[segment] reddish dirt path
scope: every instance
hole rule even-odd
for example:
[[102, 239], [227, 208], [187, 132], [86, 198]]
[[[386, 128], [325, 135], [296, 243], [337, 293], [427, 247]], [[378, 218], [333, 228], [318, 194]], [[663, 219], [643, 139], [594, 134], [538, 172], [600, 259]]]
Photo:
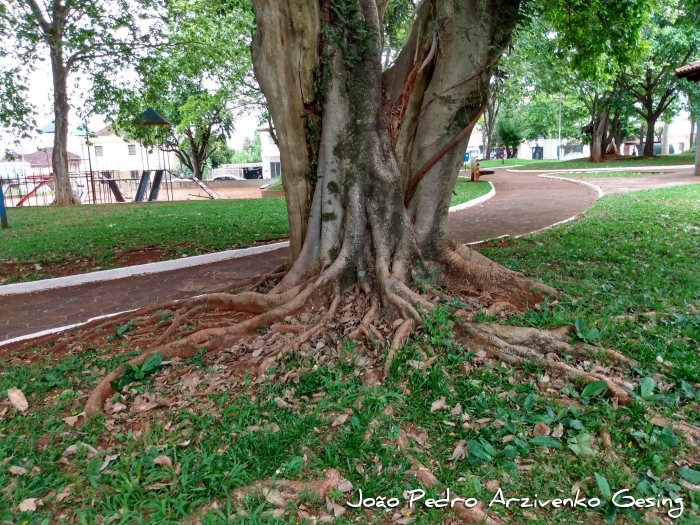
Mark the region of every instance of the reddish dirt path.
[[[90, 318], [175, 299], [184, 298], [205, 293], [209, 287], [228, 282], [245, 279], [272, 270], [286, 261], [287, 249], [281, 249], [273, 252], [197, 267], [168, 272], [161, 275], [148, 275], [20, 295], [0, 296], [0, 341], [40, 331], [86, 321]], [[456, 242], [466, 243], [503, 235], [520, 235], [543, 228], [571, 217], [588, 208], [595, 200], [595, 192], [590, 188], [569, 182], [540, 178], [533, 174], [497, 170], [495, 174], [483, 178], [494, 183], [497, 195], [483, 204], [449, 215], [448, 228]], [[665, 175], [641, 178], [642, 182], [631, 179], [585, 179], [585, 181], [611, 189], [615, 186], [635, 189], [700, 181], [690, 180], [684, 171]]]

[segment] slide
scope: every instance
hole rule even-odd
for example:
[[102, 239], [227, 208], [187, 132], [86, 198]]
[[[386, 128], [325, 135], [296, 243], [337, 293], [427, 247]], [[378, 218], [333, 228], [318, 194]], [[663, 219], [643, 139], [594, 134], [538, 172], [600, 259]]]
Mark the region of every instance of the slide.
[[181, 177], [173, 171], [168, 170], [168, 173], [177, 180], [182, 182], [187, 181], [191, 181], [198, 185], [204, 192], [208, 194], [211, 199], [217, 200], [221, 198], [218, 194], [202, 181], [196, 178], [187, 178]]
[[148, 202], [157, 201], [161, 184], [163, 178], [164, 170], [156, 170], [154, 179], [148, 199]]
[[25, 203], [37, 192], [37, 190], [44, 186], [46, 183], [46, 181], [41, 181], [34, 185], [34, 187], [30, 190], [29, 190], [27, 194], [18, 201], [15, 206], [20, 207]]
[[134, 202], [143, 202], [146, 192], [150, 179], [150, 171], [144, 170], [141, 177], [137, 190]]
[[118, 185], [117, 181], [111, 179], [111, 176], [109, 172], [103, 172], [104, 177], [117, 202], [126, 202], [124, 197]]

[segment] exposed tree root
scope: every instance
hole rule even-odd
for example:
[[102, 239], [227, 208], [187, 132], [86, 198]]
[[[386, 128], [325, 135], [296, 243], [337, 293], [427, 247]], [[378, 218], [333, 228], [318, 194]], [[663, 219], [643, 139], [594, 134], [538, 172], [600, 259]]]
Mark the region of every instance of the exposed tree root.
[[459, 292], [478, 297], [488, 297], [492, 303], [510, 303], [516, 310], [525, 309], [539, 303], [547, 296], [555, 296], [559, 293], [554, 288], [525, 278], [519, 272], [515, 272], [497, 264], [465, 246], [454, 249], [449, 248], [442, 251], [441, 258], [443, 265], [439, 284], [453, 291]]
[[384, 377], [389, 375], [397, 351], [405, 345], [413, 329], [414, 324], [413, 324], [412, 320], [406, 320], [397, 328], [385, 362], [384, 371]]
[[[409, 444], [407, 435], [402, 429], [397, 440], [397, 445], [400, 451], [406, 454], [411, 463], [411, 469], [405, 473], [413, 476], [427, 488], [429, 488], [439, 483], [439, 481], [431, 471], [420, 462], [415, 459], [408, 451]], [[466, 524], [500, 525], [503, 523], [501, 519], [487, 513], [482, 502], [478, 502], [476, 506], [468, 508], [460, 504], [455, 505], [452, 509]], [[461, 498], [458, 494], [451, 494], [451, 499]]]
[[313, 335], [326, 326], [326, 325], [336, 314], [342, 297], [340, 293], [337, 293], [328, 310], [316, 324], [298, 336], [281, 348], [263, 360], [258, 369], [259, 374], [263, 374], [275, 361], [284, 356], [289, 352], [295, 350], [303, 343], [309, 340]]
[[[84, 410], [87, 418], [103, 413], [103, 407], [106, 400], [115, 392], [110, 383], [121, 377], [125, 372], [124, 366], [120, 366], [104, 377], [93, 391], [87, 401]], [[186, 359], [193, 356], [196, 352], [196, 347], [194, 350], [190, 347], [174, 347], [164, 350], [159, 347], [136, 356], [126, 363], [130, 365], [139, 365], [143, 363], [152, 355], [159, 352], [165, 358], [171, 359], [177, 357], [182, 359]]]
[[379, 301], [374, 296], [370, 302], [370, 308], [364, 316], [359, 325], [347, 336], [352, 340], [356, 340], [363, 336], [368, 342], [375, 342], [380, 345], [386, 344], [383, 335], [371, 324], [376, 316], [379, 309]]
[[580, 348], [571, 345], [566, 342], [567, 336], [564, 330], [546, 332], [531, 328], [473, 323], [461, 323], [467, 332], [467, 347], [473, 350], [484, 350], [489, 357], [501, 359], [511, 365], [517, 366], [530, 362], [545, 366], [555, 375], [568, 380], [574, 380], [586, 383], [603, 380], [608, 384], [608, 397], [617, 399], [619, 403], [626, 405], [631, 403], [632, 398], [620, 381], [602, 373], [582, 370], [559, 360], [566, 355], [579, 359], [592, 354], [603, 355], [607, 358], [626, 365], [631, 361], [617, 352], [601, 349], [597, 351], [586, 345]]

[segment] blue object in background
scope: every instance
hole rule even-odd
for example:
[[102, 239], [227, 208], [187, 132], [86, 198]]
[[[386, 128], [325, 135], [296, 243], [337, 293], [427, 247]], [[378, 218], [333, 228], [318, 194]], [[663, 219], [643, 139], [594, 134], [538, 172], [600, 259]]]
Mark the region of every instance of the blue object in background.
[[7, 228], [8, 226], [6, 211], [4, 202], [4, 198], [1, 181], [0, 182], [0, 224], [2, 228]]
[[470, 162], [470, 152], [466, 151], [464, 155], [464, 159], [463, 162], [466, 163]]

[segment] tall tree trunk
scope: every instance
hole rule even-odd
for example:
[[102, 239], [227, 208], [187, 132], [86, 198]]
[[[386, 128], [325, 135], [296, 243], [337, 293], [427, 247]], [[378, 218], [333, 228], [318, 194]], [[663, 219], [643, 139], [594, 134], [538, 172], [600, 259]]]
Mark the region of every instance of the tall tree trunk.
[[608, 123], [608, 114], [607, 110], [601, 110], [596, 116], [593, 121], [592, 132], [592, 138], [590, 148], [590, 158], [592, 162], [604, 162], [604, 141]]
[[692, 149], [694, 147], [695, 143], [696, 121], [691, 120], [690, 141], [690, 143], [688, 149]]
[[55, 197], [54, 204], [61, 205], [80, 204], [73, 192], [69, 174], [68, 143], [68, 126], [69, 106], [67, 90], [67, 83], [68, 71], [64, 64], [63, 55], [60, 46], [56, 46], [50, 51], [52, 69], [54, 96], [54, 142], [52, 154], [52, 167]]
[[202, 180], [203, 176], [203, 167], [200, 159], [196, 158], [193, 154], [192, 156], [193, 176], [197, 179]]
[[653, 150], [654, 148], [655, 126], [656, 119], [652, 117], [646, 120], [646, 140], [644, 144], [644, 151], [643, 156], [648, 157], [653, 156], [654, 152]]
[[252, 48], [252, 53], [255, 75], [267, 101], [277, 137], [283, 174], [282, 183], [285, 191], [290, 229], [290, 263], [297, 259], [300, 254], [308, 224], [309, 206], [313, 182], [316, 175], [317, 155], [320, 121], [314, 89], [314, 75], [319, 65], [317, 50], [320, 28], [320, 7], [317, 0], [255, 0], [253, 3], [257, 26]]
[[315, 287], [356, 284], [377, 294], [383, 306], [391, 307], [405, 319], [421, 322], [412, 305], [420, 301], [407, 285], [415, 272], [436, 272], [443, 283], [452, 283], [457, 289], [478, 293], [485, 290], [494, 297], [522, 305], [533, 298], [535, 284], [464, 247], [453, 245], [445, 228], [450, 199], [471, 130], [484, 110], [491, 73], [516, 24], [519, 0], [422, 1], [417, 7], [405, 44], [392, 67], [382, 73], [380, 9], [375, 0], [336, 2], [329, 0], [254, 0], [257, 29], [252, 48], [256, 76], [268, 101], [278, 135], [290, 223], [293, 267], [273, 292], [288, 290], [316, 274]]

